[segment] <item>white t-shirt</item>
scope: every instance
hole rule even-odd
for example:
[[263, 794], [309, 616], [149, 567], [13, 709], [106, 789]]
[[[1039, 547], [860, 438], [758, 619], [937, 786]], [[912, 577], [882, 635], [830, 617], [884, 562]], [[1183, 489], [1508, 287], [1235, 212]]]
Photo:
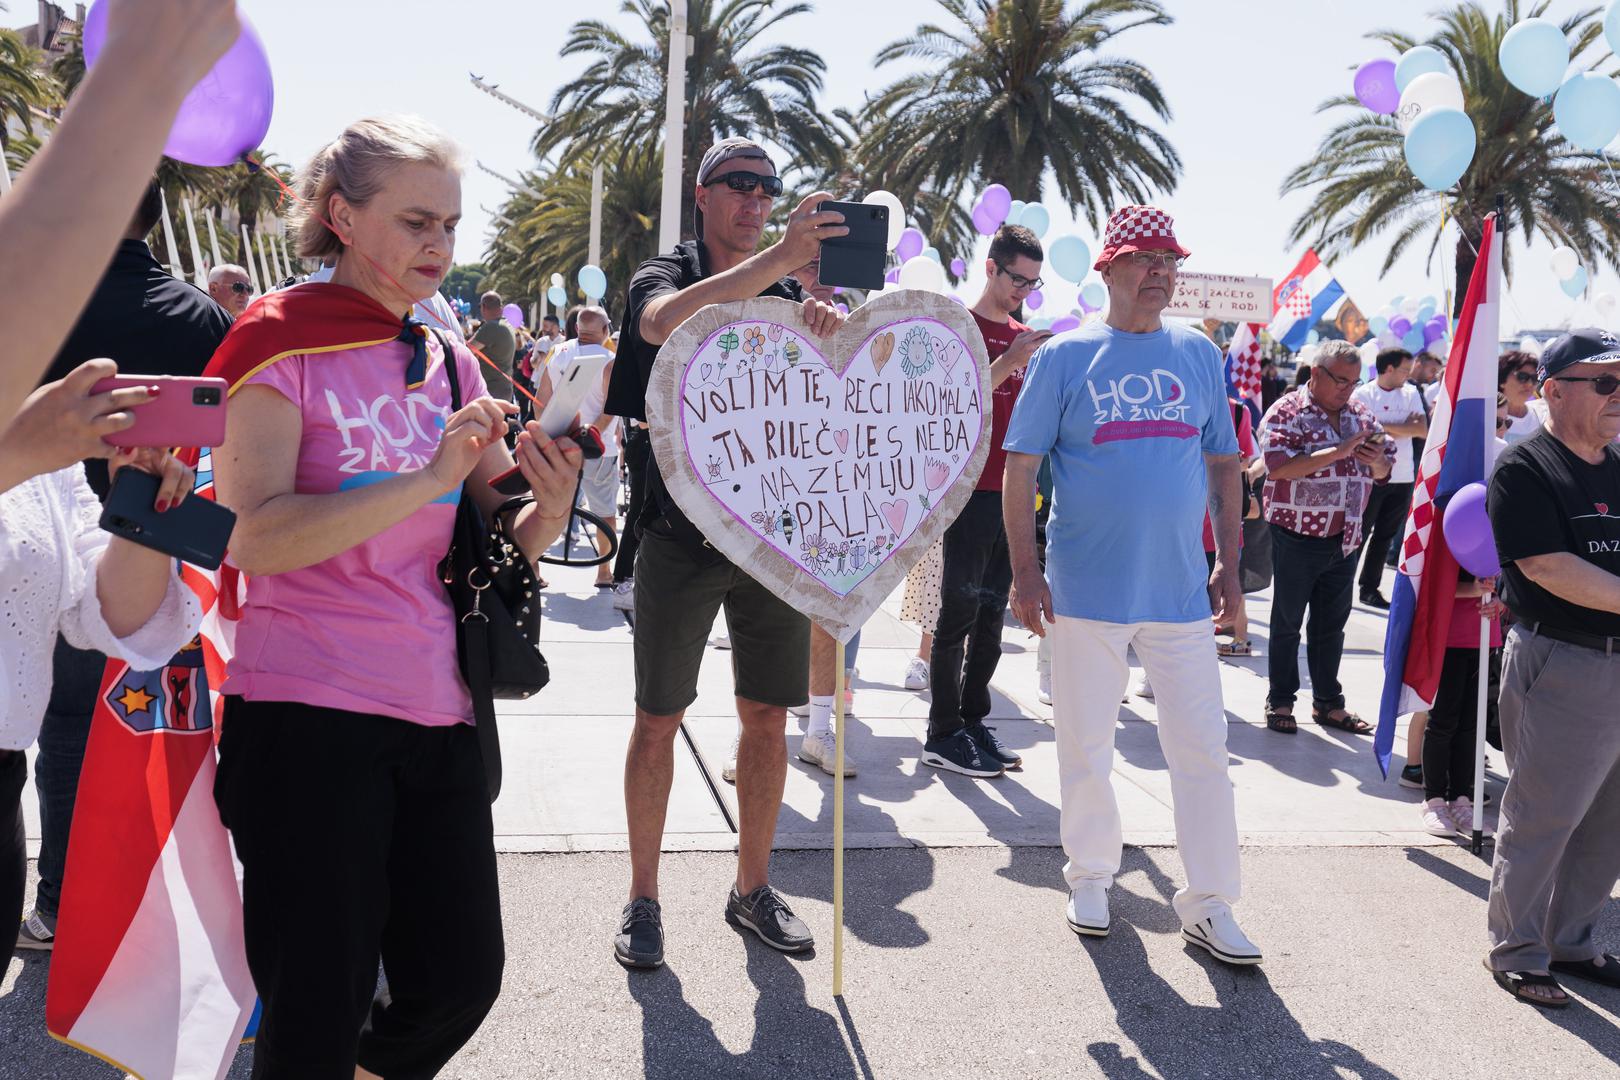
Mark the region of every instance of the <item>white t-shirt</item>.
[[[544, 371], [554, 392], [575, 358], [580, 343], [576, 337], [560, 343], [551, 350], [544, 364]], [[608, 373], [604, 371], [603, 377], [586, 394], [581, 404], [579, 415], [581, 424], [590, 424], [603, 414], [607, 390]], [[614, 416], [600, 432], [606, 448], [606, 456], [617, 455], [617, 442], [620, 426], [620, 419]]]
[[1547, 415], [1546, 403], [1539, 399], [1532, 399], [1526, 403], [1527, 413], [1522, 417], [1514, 417], [1509, 413], [1511, 424], [1504, 437], [1510, 445], [1536, 435], [1544, 426]]
[[1443, 382], [1438, 379], [1427, 385], [1423, 390], [1423, 397], [1428, 406], [1432, 410], [1443, 388]]
[[[1353, 398], [1366, 406], [1382, 425], [1406, 423], [1412, 415], [1425, 416], [1425, 411], [1421, 395], [1417, 388], [1409, 383], [1395, 390], [1385, 390], [1373, 381], [1354, 390]], [[1389, 483], [1411, 483], [1416, 479], [1412, 436], [1393, 437], [1396, 449], [1396, 456], [1389, 479]]]

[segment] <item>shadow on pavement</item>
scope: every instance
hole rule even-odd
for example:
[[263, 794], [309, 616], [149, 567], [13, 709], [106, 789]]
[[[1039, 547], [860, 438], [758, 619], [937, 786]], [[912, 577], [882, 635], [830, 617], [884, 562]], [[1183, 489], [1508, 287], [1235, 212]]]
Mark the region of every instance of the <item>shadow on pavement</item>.
[[624, 615], [612, 607], [611, 595], [604, 590], [590, 596], [584, 596], [548, 591], [543, 594], [542, 614], [544, 619], [567, 624], [588, 631], [604, 631], [616, 629], [624, 625]]
[[1407, 848], [1405, 852], [1407, 860], [1414, 865], [1431, 873], [1483, 901], [1488, 898], [1491, 853], [1494, 849], [1494, 841], [1487, 838], [1484, 856], [1481, 861], [1485, 871], [1483, 875], [1475, 874], [1438, 856], [1435, 852], [1421, 848]]

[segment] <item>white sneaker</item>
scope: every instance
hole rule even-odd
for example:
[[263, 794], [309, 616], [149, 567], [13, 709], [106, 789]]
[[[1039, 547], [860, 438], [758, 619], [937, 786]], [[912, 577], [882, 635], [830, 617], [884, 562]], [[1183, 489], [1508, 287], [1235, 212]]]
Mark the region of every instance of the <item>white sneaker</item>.
[[787, 707], [788, 712], [797, 717], [808, 717], [811, 707], [808, 701], [802, 704]]
[[628, 612], [634, 612], [634, 582], [630, 578], [613, 587], [612, 607], [616, 610]]
[[[833, 731], [829, 730], [815, 734], [808, 734], [803, 737], [798, 754], [800, 760], [817, 766], [828, 775], [836, 775], [836, 737]], [[857, 776], [857, 767], [851, 759], [846, 745], [843, 775], [848, 778]]]
[[738, 750], [740, 743], [740, 734], [734, 739], [721, 774], [723, 781], [730, 783], [736, 783]]
[[1108, 934], [1111, 921], [1107, 889], [1099, 883], [1085, 883], [1072, 891], [1067, 908], [1066, 916], [1069, 927], [1080, 936], [1103, 937]]
[[1038, 699], [1041, 703], [1049, 705], [1052, 704], [1052, 680], [1050, 672], [1040, 674], [1039, 678], [1038, 693]]
[[1442, 837], [1454, 837], [1458, 835], [1448, 804], [1442, 799], [1437, 797], [1428, 800], [1421, 806], [1420, 811], [1423, 828], [1431, 835]]
[[[1468, 796], [1461, 796], [1446, 805], [1449, 817], [1458, 835], [1471, 836], [1473, 828], [1473, 804]], [[1482, 836], [1491, 836], [1491, 830], [1482, 817]]]
[[1261, 951], [1240, 929], [1230, 911], [1223, 910], [1190, 926], [1184, 926], [1182, 930], [1183, 939], [1206, 950], [1217, 959], [1232, 965], [1259, 965], [1262, 961]]
[[1136, 696], [1150, 701], [1154, 701], [1154, 692], [1150, 682], [1145, 671], [1133, 688], [1132, 693]]
[[914, 655], [909, 661], [904, 677], [903, 684], [906, 689], [916, 691], [927, 690], [930, 685], [930, 668], [928, 662]]
[[731, 642], [728, 634], [715, 634], [710, 641], [710, 645], [718, 650], [727, 651], [731, 650]]

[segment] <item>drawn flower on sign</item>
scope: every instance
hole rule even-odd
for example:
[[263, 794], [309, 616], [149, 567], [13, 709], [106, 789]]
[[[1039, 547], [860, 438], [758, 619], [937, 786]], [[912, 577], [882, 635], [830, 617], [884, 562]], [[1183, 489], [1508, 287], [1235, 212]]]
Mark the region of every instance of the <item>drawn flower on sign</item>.
[[784, 328], [779, 324], [771, 324], [768, 329], [767, 334], [769, 338], [773, 342], [780, 342]]
[[786, 358], [790, 366], [796, 366], [800, 359], [802, 354], [799, 346], [794, 340], [789, 340], [783, 348], [783, 354]]
[[830, 553], [823, 544], [823, 537], [819, 534], [804, 536], [801, 547], [801, 560], [812, 573], [819, 574], [823, 572], [826, 561]]
[[845, 563], [848, 553], [848, 547], [847, 543], [840, 543], [830, 548], [830, 553], [836, 555], [836, 573], [841, 574], [845, 573]]
[[761, 527], [764, 535], [768, 537], [775, 535], [777, 524], [777, 519], [774, 513], [762, 510], [750, 513], [750, 521]]
[[766, 338], [758, 326], [748, 328], [743, 334], [743, 350], [745, 354], [762, 354]]
[[935, 361], [931, 336], [921, 327], [914, 327], [902, 339], [898, 349], [904, 374], [909, 379], [919, 378], [933, 368]]
[[930, 492], [937, 491], [949, 477], [949, 467], [943, 460], [931, 458], [926, 459], [924, 474], [925, 484]]
[[721, 473], [721, 463], [712, 455], [710, 455], [707, 462], [707, 473], [711, 481], [720, 479]]
[[721, 350], [723, 358], [729, 358], [730, 352], [738, 348], [739, 342], [739, 336], [730, 329], [718, 337], [717, 343]]
[[850, 549], [851, 571], [857, 571], [865, 567], [867, 548], [867, 541], [860, 539], [850, 541]]

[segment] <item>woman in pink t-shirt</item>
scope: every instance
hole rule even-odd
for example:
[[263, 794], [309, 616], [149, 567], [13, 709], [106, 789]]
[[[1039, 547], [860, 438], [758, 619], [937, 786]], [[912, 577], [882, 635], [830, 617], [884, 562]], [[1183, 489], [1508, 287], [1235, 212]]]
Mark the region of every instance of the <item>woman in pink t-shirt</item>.
[[[415, 119], [358, 121], [316, 156], [302, 175], [298, 255], [338, 263], [331, 280], [265, 296], [244, 314], [214, 360], [234, 382], [227, 442], [214, 456], [218, 493], [239, 515], [229, 558], [248, 580], [226, 682], [216, 801], [242, 863], [245, 947], [264, 1010], [254, 1053], [259, 1078], [434, 1075], [477, 1029], [498, 994], [504, 958], [489, 802], [467, 689], [459, 673], [453, 607], [436, 569], [449, 547], [457, 504], [464, 486], [488, 514], [505, 501], [487, 482], [514, 464], [503, 438], [513, 406], [488, 397], [474, 356], [402, 321], [416, 302], [433, 295], [450, 266], [461, 202], [458, 154], [445, 135]], [[569, 512], [581, 455], [570, 441], [549, 442], [532, 423], [516, 442], [516, 459], [536, 498], [511, 516], [511, 532], [532, 560], [560, 534]], [[453, 413], [447, 366], [456, 363], [465, 406]], [[379, 958], [386, 971], [389, 991], [373, 1000]]]

